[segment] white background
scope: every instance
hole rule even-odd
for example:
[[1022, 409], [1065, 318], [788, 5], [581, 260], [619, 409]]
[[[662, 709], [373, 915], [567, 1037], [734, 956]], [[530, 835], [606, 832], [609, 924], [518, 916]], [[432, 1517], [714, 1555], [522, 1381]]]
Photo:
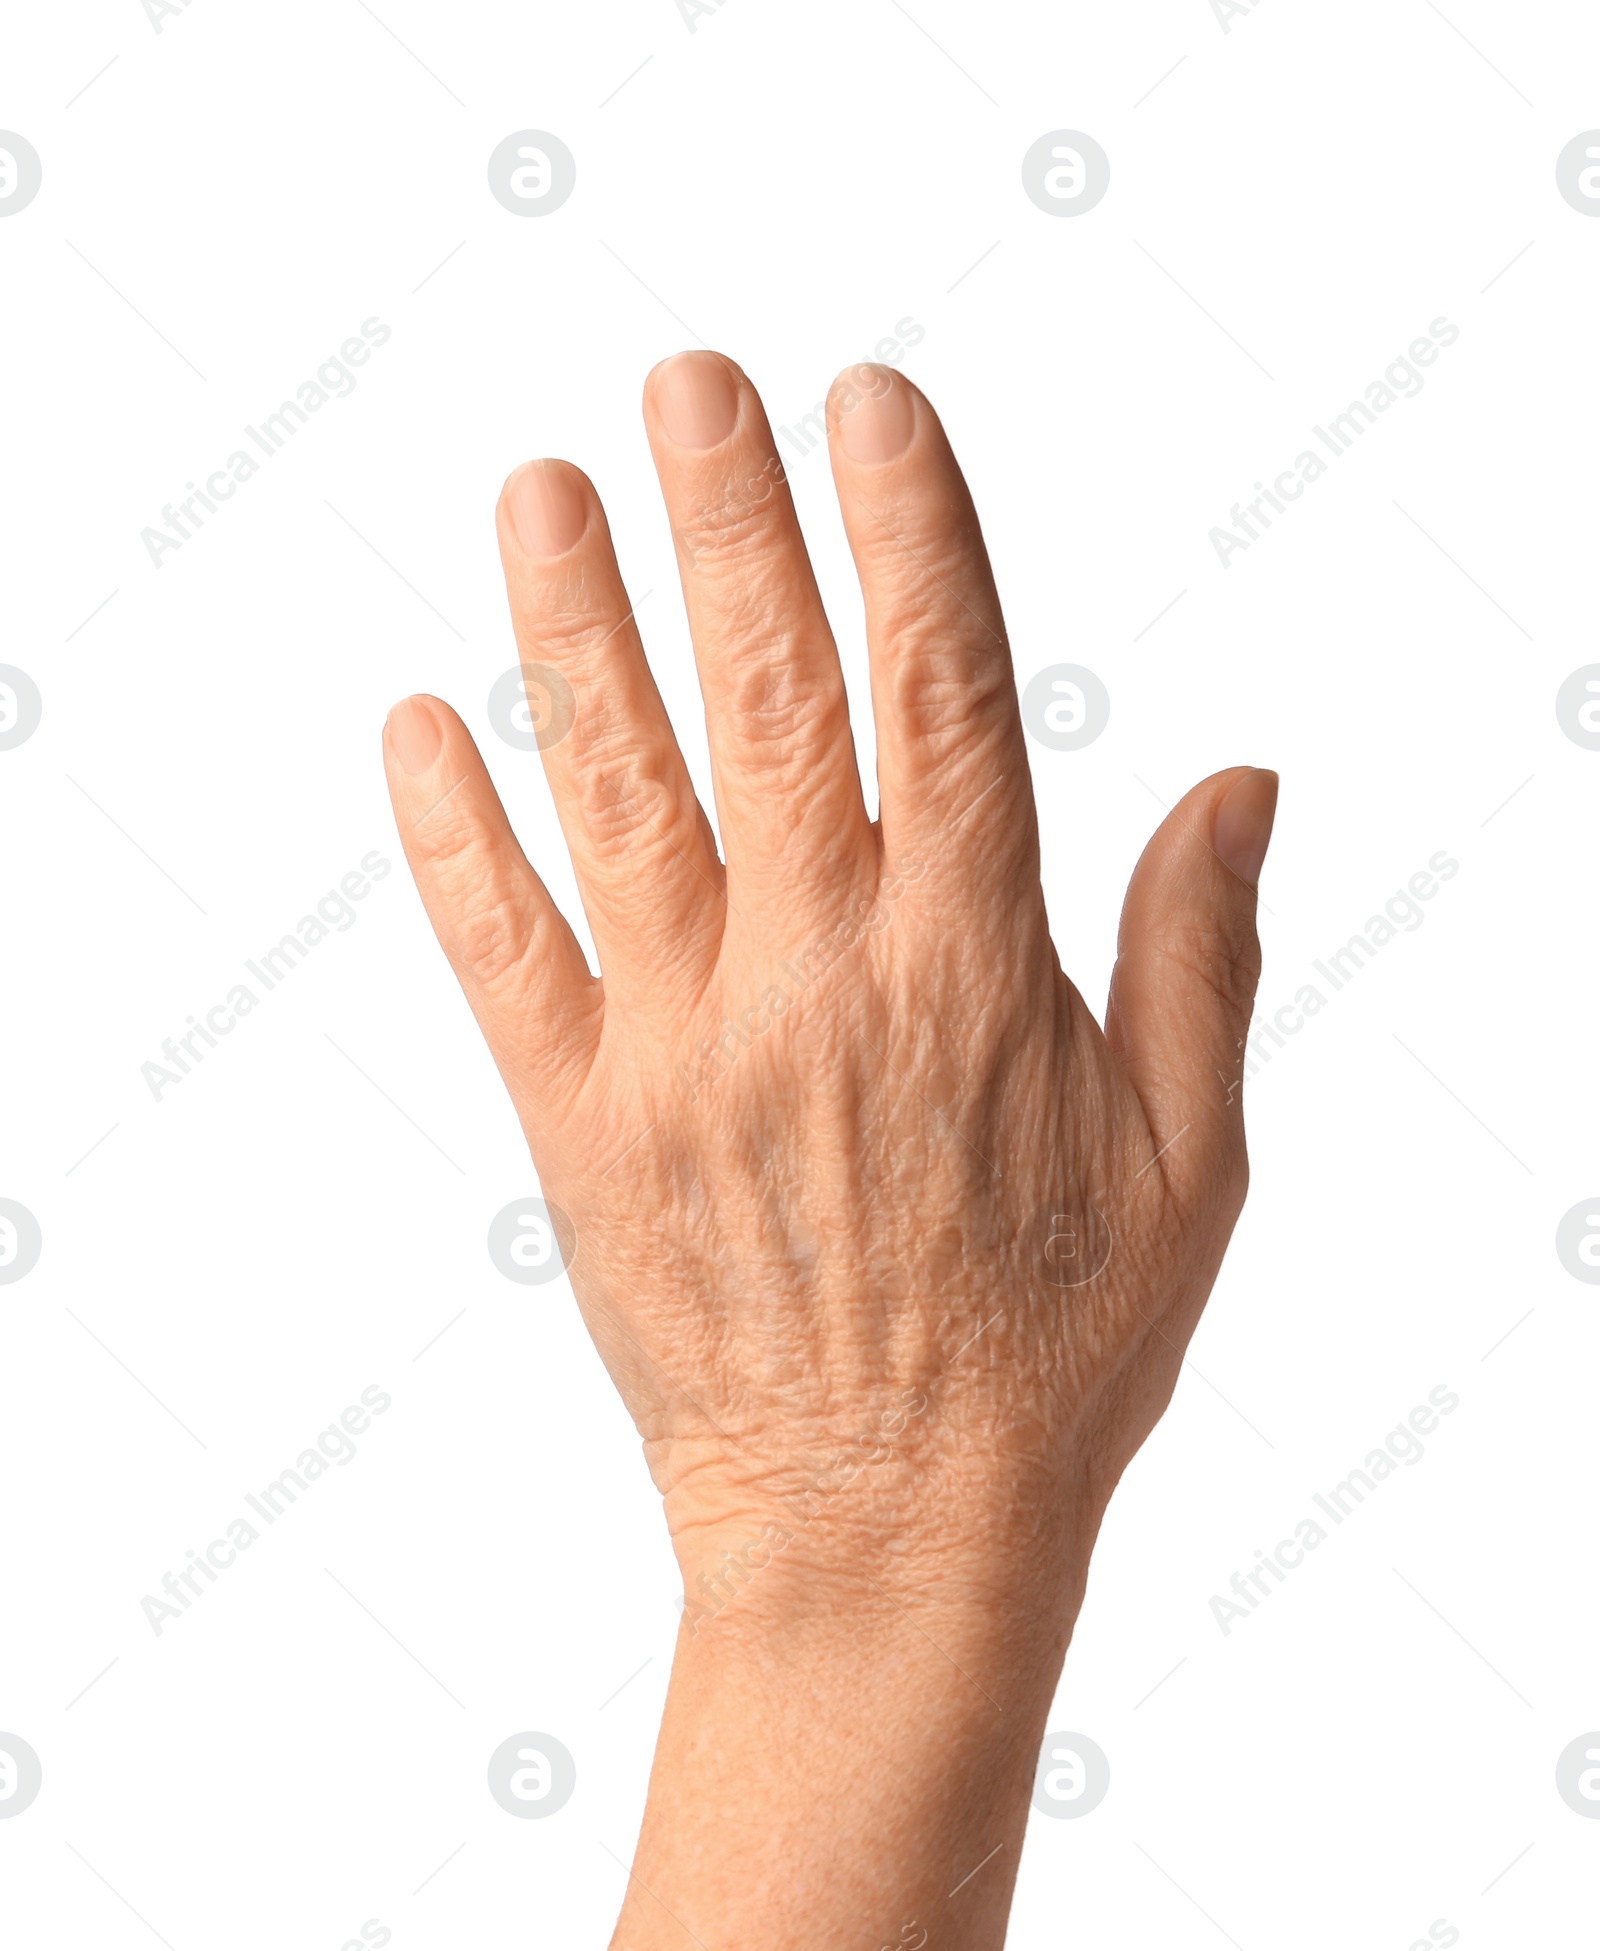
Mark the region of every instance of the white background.
[[[502, 477], [531, 454], [577, 459], [602, 489], [660, 682], [703, 784], [704, 740], [671, 550], [637, 412], [645, 371], [697, 338], [740, 359], [785, 425], [906, 318], [926, 332], [905, 363], [943, 412], [982, 507], [1023, 679], [1051, 662], [1088, 664], [1111, 690], [1110, 729], [1079, 754], [1032, 748], [1061, 953], [1087, 995], [1103, 996], [1124, 880], [1165, 802], [1227, 763], [1276, 765], [1285, 784], [1265, 893], [1263, 1002], [1276, 1009], [1441, 848], [1460, 873], [1250, 1084], [1254, 1190], [1173, 1408], [1114, 1501], [1051, 1726], [1089, 1733], [1111, 1757], [1111, 1794], [1082, 1821], [1033, 1817], [1011, 1935], [1017, 1946], [1405, 1949], [1446, 1918], [1468, 1948], [1592, 1943], [1599, 1831], [1556, 1795], [1556, 1755], [1600, 1722], [1594, 1553], [1600, 1298], [1556, 1259], [1558, 1219], [1599, 1188], [1591, 861], [1600, 758], [1561, 734], [1554, 694], [1594, 647], [1597, 223], [1557, 195], [1556, 154], [1600, 119], [1600, 20], [1579, 5], [1267, 0], [1223, 29], [1209, 0], [1073, 9], [730, 1], [691, 32], [674, 0], [592, 7], [196, 1], [155, 31], [140, 0], [9, 9], [0, 30], [0, 119], [41, 153], [43, 190], [0, 229], [4, 301], [6, 648], [43, 693], [41, 729], [0, 761], [9, 934], [1, 1191], [40, 1219], [40, 1264], [0, 1294], [0, 1723], [42, 1756], [43, 1794], [0, 1832], [0, 1930], [25, 1946], [338, 1947], [381, 1918], [398, 1948], [604, 1943], [625, 1883], [676, 1626], [677, 1579], [636, 1441], [561, 1286], [513, 1287], [486, 1256], [488, 1220], [533, 1183], [514, 1117], [399, 862], [378, 756], [386, 708], [413, 688], [451, 697], [476, 731], [535, 862], [579, 914], [538, 762], [493, 737], [486, 694], [514, 658], [491, 522]], [[139, 535], [372, 316], [393, 335], [338, 399], [157, 570]], [[154, 1101], [139, 1070], [374, 848], [396, 867], [192, 1077]], [[358, 1447], [158, 1638], [140, 1605], [371, 1384], [393, 1397]], [[1441, 316], [1460, 340], [1259, 543], [1222, 566], [1207, 536]], [[1440, 1384], [1461, 1406], [1305, 1566], [1224, 1637], [1209, 1603]], [[871, 752], [859, 606], [821, 451], [791, 471]], [[490, 1750], [525, 1729], [555, 1734], [577, 1758], [578, 1791], [553, 1819], [515, 1822], [485, 1789]], [[554, 130], [578, 158], [571, 202], [530, 222], [489, 197], [489, 151], [520, 128]], [[1022, 194], [1023, 152], [1056, 128], [1091, 132], [1112, 158], [1107, 199], [1065, 222]]]

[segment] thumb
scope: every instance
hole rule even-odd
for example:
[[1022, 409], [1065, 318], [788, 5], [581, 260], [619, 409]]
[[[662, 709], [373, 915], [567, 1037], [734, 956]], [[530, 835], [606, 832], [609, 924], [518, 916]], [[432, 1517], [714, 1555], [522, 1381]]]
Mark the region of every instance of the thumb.
[[1107, 1039], [1123, 1063], [1143, 1106], [1157, 1147], [1173, 1147], [1163, 1175], [1203, 1196], [1226, 1189], [1242, 1202], [1246, 1173], [1242, 1093], [1245, 1048], [1260, 969], [1256, 886], [1273, 828], [1279, 781], [1273, 771], [1234, 767], [1195, 786], [1161, 824], [1136, 865], [1124, 903], [1107, 1017]]

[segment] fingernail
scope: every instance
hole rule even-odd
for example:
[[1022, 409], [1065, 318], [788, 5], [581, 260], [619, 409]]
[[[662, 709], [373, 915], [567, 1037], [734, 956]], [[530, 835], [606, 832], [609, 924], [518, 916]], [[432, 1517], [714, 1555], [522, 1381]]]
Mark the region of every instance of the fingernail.
[[731, 434], [738, 414], [738, 389], [733, 375], [725, 361], [709, 352], [686, 352], [673, 357], [657, 370], [653, 392], [656, 410], [668, 436], [675, 444], [690, 449], [705, 450], [717, 446]]
[[436, 759], [442, 746], [442, 727], [436, 714], [422, 697], [411, 697], [396, 705], [390, 713], [387, 724], [388, 736], [401, 766], [408, 775], [417, 776], [429, 769]]
[[536, 557], [557, 557], [567, 552], [579, 540], [587, 524], [588, 508], [577, 474], [561, 462], [539, 462], [527, 463], [512, 476], [506, 491], [512, 527], [523, 553]]
[[1274, 770], [1252, 769], [1235, 782], [1223, 798], [1214, 815], [1212, 847], [1224, 864], [1252, 888], [1256, 886], [1272, 835], [1280, 778]]
[[883, 365], [866, 365], [849, 370], [836, 384], [833, 401], [840, 441], [848, 458], [859, 464], [880, 465], [898, 458], [909, 446], [916, 424], [916, 404], [910, 386]]

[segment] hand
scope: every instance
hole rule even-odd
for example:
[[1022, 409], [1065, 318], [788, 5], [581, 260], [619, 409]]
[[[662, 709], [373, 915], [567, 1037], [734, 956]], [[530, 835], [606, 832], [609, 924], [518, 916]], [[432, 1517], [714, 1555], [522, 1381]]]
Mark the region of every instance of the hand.
[[[652, 680], [594, 488], [565, 462], [530, 463], [505, 484], [497, 526], [521, 660], [560, 672], [574, 697], [570, 732], [543, 755], [602, 969], [599, 980], [518, 844], [470, 735], [448, 706], [416, 697], [391, 714], [384, 747], [400, 835], [421, 895], [516, 1104], [545, 1193], [576, 1227], [570, 1279], [593, 1337], [639, 1429], [684, 1576], [683, 1693], [701, 1719], [740, 1692], [695, 1676], [755, 1672], [775, 1656], [830, 1690], [889, 1644], [920, 1665], [926, 1637], [1008, 1723], [988, 1809], [1016, 1820], [1105, 1501], [1167, 1402], [1244, 1196], [1247, 1169], [1238, 1079], [1258, 970], [1254, 890], [1273, 820], [1276, 776], [1240, 767], [1197, 785], [1148, 844], [1129, 887], [1104, 1033], [1058, 964], [1047, 929], [1028, 762], [999, 602], [968, 493], [933, 408], [900, 373], [861, 367], [836, 382], [828, 408], [834, 481], [866, 603], [881, 817], [868, 817], [838, 659], [758, 394], [731, 361], [691, 352], [658, 367], [645, 386], [645, 420], [675, 540], [706, 710], [723, 862]], [[685, 1866], [670, 1813], [641, 1876], [663, 1903], [724, 1930], [707, 1943], [790, 1942], [748, 1899], [761, 1848], [727, 1897]], [[879, 1942], [906, 1920], [840, 1910], [861, 1897], [830, 1861], [792, 1920], [795, 1943]], [[988, 1943], [1005, 1910], [978, 1893], [960, 1942]], [[638, 1893], [637, 1942], [684, 1943]], [[948, 1843], [973, 1812], [940, 1807]], [[895, 1798], [868, 1766], [862, 1795]], [[917, 1894], [897, 1876], [891, 1910]]]

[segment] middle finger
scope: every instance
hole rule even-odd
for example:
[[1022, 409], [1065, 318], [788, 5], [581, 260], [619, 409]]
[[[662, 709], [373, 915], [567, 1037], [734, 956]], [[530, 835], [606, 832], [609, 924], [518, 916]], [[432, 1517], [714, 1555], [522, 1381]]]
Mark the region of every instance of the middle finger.
[[674, 538], [708, 724], [715, 794], [733, 911], [742, 915], [780, 906], [787, 913], [830, 912], [875, 873], [876, 852], [857, 769], [842, 670], [766, 415], [754, 387], [733, 363], [712, 352], [681, 353], [655, 369], [645, 384], [645, 420]]

